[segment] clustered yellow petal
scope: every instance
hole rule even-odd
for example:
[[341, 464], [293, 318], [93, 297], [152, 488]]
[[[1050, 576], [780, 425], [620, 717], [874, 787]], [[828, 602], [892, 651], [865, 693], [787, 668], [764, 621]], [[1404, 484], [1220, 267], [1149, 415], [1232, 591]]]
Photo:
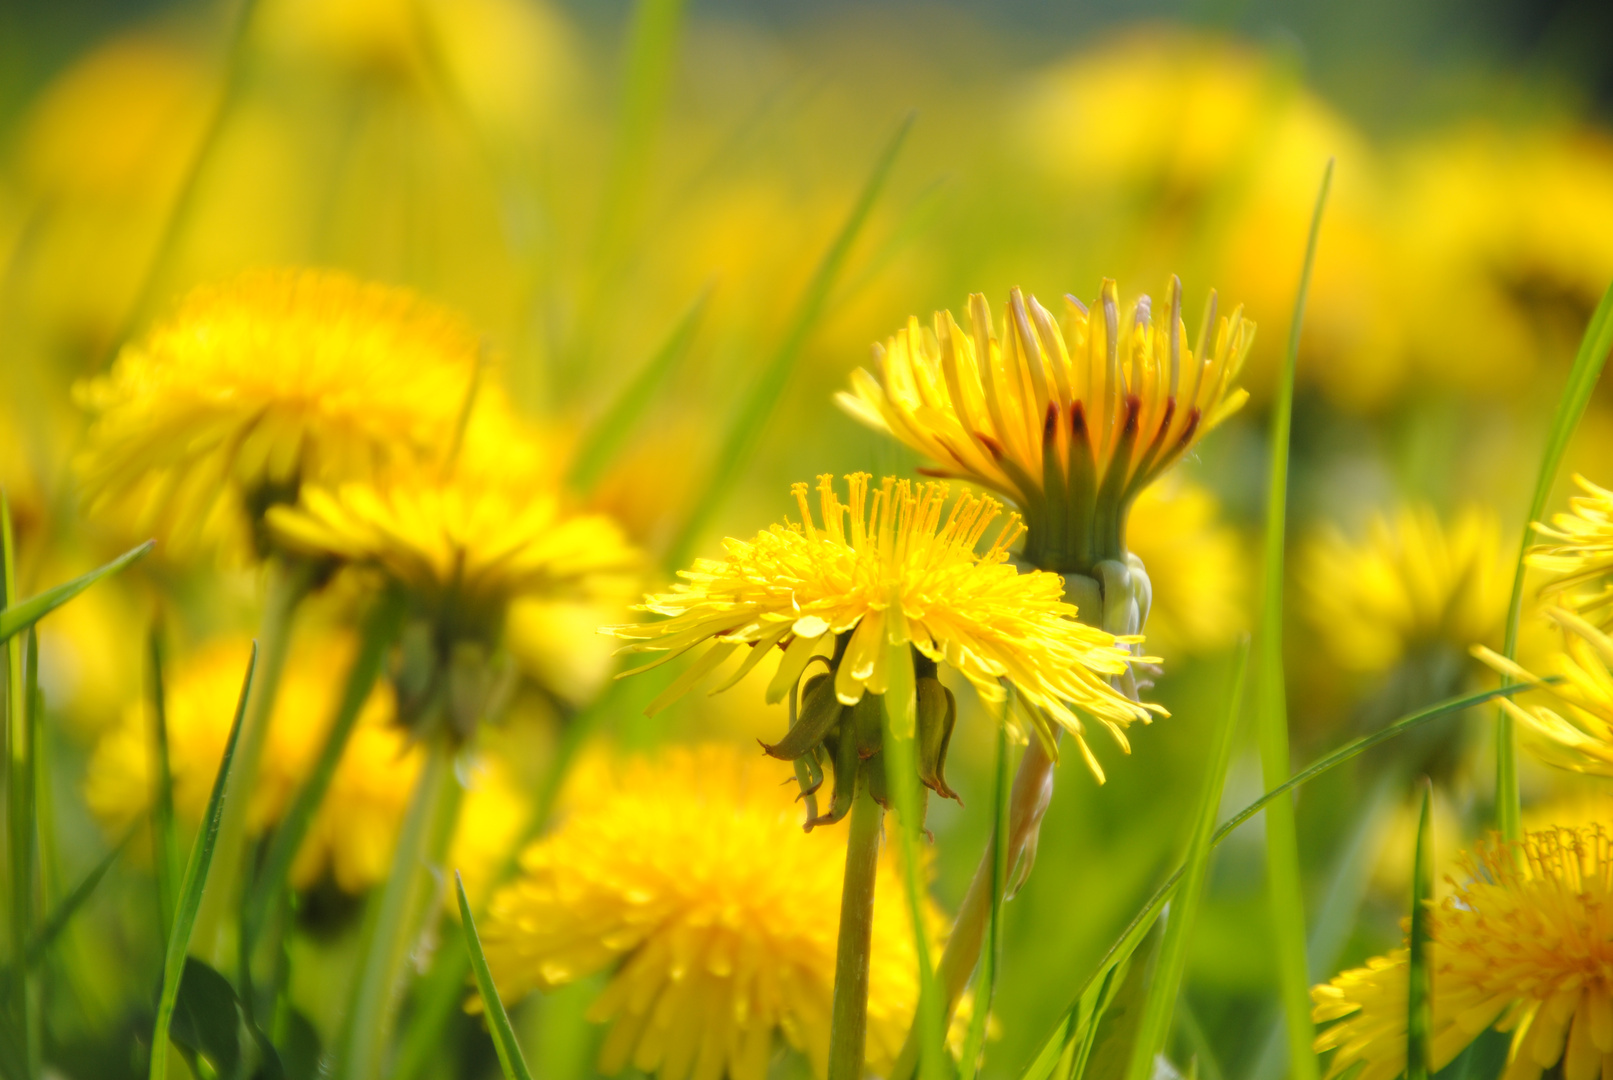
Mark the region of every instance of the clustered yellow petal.
[[891, 684], [893, 662], [910, 663], [908, 645], [930, 660], [948, 665], [967, 677], [986, 701], [1002, 701], [1009, 683], [1023, 702], [1070, 731], [1096, 771], [1076, 707], [1100, 722], [1126, 747], [1125, 727], [1163, 709], [1131, 701], [1109, 683], [1134, 660], [1128, 646], [1139, 638], [1119, 637], [1077, 621], [1075, 606], [1063, 601], [1063, 579], [1043, 571], [1020, 572], [1009, 560], [1009, 547], [1023, 531], [1017, 515], [1011, 515], [983, 554], [976, 547], [1002, 508], [995, 500], [964, 492], [947, 508], [948, 486], [937, 481], [918, 485], [888, 477], [871, 493], [868, 473], [847, 476], [848, 503], [841, 503], [829, 473], [818, 478], [820, 528], [814, 521], [805, 483], [793, 487], [803, 521], [770, 527], [751, 540], [727, 539], [721, 559], [699, 559], [672, 591], [649, 596], [641, 610], [667, 616], [665, 621], [611, 628], [616, 635], [635, 642], [623, 651], [666, 651], [673, 656], [711, 640], [713, 647], [688, 672], [698, 679], [744, 645], [751, 650], [727, 685], [739, 680], [775, 647], [784, 649], [767, 697], [778, 702], [796, 682], [810, 660], [841, 635], [849, 635], [835, 670], [835, 692], [842, 705], [856, 704], [866, 691], [882, 695]]
[[1024, 512], [1030, 533], [1026, 557], [1036, 565], [1085, 572], [1097, 561], [1124, 557], [1125, 510], [1136, 495], [1248, 398], [1234, 383], [1253, 339], [1254, 324], [1242, 318], [1240, 308], [1218, 322], [1212, 293], [1197, 341], [1190, 346], [1182, 320], [1180, 283], [1172, 278], [1163, 310], [1155, 311], [1147, 296], [1121, 308], [1115, 281], [1105, 279], [1094, 310], [1066, 295], [1061, 326], [1044, 306], [1013, 289], [999, 331], [982, 294], [971, 296], [967, 334], [949, 312], [937, 312], [930, 328], [913, 318], [876, 353], [878, 372], [855, 371], [852, 391], [837, 398], [854, 417], [890, 434], [936, 463], [936, 474], [968, 479], [1006, 495]]
[[1555, 575], [1541, 590], [1541, 595], [1605, 628], [1613, 619], [1613, 493], [1576, 474], [1575, 481], [1585, 494], [1570, 499], [1571, 512], [1554, 515], [1552, 526], [1537, 522], [1533, 529], [1548, 542], [1532, 549], [1526, 558], [1527, 564]]
[[1495, 639], [1504, 618], [1510, 577], [1500, 552], [1498, 526], [1492, 512], [1472, 505], [1460, 511], [1447, 526], [1426, 504], [1401, 507], [1393, 517], [1374, 516], [1362, 541], [1352, 542], [1334, 528], [1314, 538], [1304, 553], [1301, 572], [1307, 612], [1326, 649], [1342, 667], [1369, 674], [1385, 671], [1410, 655], [1439, 645], [1463, 654], [1473, 643]]
[[[611, 981], [589, 1010], [590, 1020], [611, 1025], [601, 1051], [600, 1070], [611, 1075], [629, 1065], [667, 1080], [764, 1080], [778, 1035], [808, 1056], [820, 1078], [826, 1069], [846, 828], [830, 827], [804, 833], [790, 766], [725, 743], [664, 750], [655, 758], [622, 760], [582, 771], [588, 779], [557, 830], [523, 852], [519, 879], [496, 892], [479, 929], [496, 984], [508, 1001], [612, 969]], [[917, 958], [901, 875], [888, 847], [877, 874], [869, 977], [868, 1062], [875, 1074], [887, 1070], [898, 1052], [917, 1001]], [[931, 909], [929, 933], [939, 931], [939, 915]]]
[[225, 284], [197, 288], [172, 317], [123, 351], [108, 374], [79, 385], [78, 397], [95, 417], [79, 467], [92, 507], [128, 498], [144, 517], [163, 517], [178, 537], [222, 530], [227, 534], [274, 502], [293, 498], [304, 480], [327, 484], [370, 478], [395, 465], [435, 457], [451, 444], [476, 376], [482, 346], [479, 336], [459, 318], [408, 291], [365, 283], [334, 271], [288, 270], [249, 273]]
[[[1565, 1080], [1613, 1078], [1613, 842], [1600, 826], [1532, 832], [1515, 845], [1494, 837], [1464, 857], [1450, 896], [1433, 909], [1430, 964], [1432, 987], [1431, 1068], [1441, 1069], [1491, 1024], [1513, 1036], [1504, 1080], [1534, 1080], [1561, 1060]], [[1315, 1021], [1341, 1020], [1317, 1036], [1317, 1050], [1337, 1049], [1327, 1075], [1330, 1080], [1365, 1061], [1354, 1080], [1391, 1080], [1406, 1069], [1409, 954], [1404, 947], [1313, 989]]]
[[1500, 705], [1519, 722], [1526, 746], [1546, 763], [1577, 772], [1613, 777], [1613, 639], [1583, 618], [1563, 608], [1551, 608], [1545, 614], [1564, 631], [1563, 649], [1550, 655], [1550, 675], [1560, 676], [1560, 682], [1548, 683], [1519, 664], [1487, 648], [1475, 645], [1472, 653], [1496, 671], [1514, 681], [1531, 684], [1553, 704], [1503, 697]]

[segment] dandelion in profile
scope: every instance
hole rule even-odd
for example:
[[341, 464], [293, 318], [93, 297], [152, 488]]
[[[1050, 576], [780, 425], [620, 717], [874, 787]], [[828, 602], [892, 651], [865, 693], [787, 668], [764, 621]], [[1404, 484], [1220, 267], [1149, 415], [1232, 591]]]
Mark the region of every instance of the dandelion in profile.
[[[1531, 832], [1513, 845], [1496, 836], [1463, 858], [1458, 873], [1449, 879], [1454, 892], [1433, 910], [1430, 955], [1432, 991], [1431, 1070], [1442, 1068], [1491, 1025], [1513, 1035], [1504, 1080], [1535, 1080], [1560, 1062], [1564, 1080], [1596, 1080], [1613, 1057], [1613, 847], [1601, 826]], [[1391, 1080], [1406, 1069], [1409, 955], [1404, 947], [1312, 989], [1316, 1022], [1340, 1021], [1317, 1036], [1316, 1050], [1337, 1049], [1327, 1074], [1329, 1080], [1364, 1062], [1355, 1080]]]
[[814, 767], [822, 756], [836, 765], [832, 821], [848, 808], [858, 764], [878, 754], [881, 704], [877, 697], [898, 686], [916, 687], [921, 776], [930, 789], [949, 795], [941, 770], [955, 714], [951, 693], [938, 682], [938, 666], [945, 663], [967, 678], [987, 701], [1002, 702], [1009, 686], [1035, 730], [1047, 737], [1054, 724], [1071, 732], [1096, 775], [1103, 774], [1085, 739], [1082, 712], [1104, 726], [1126, 748], [1125, 727], [1163, 710], [1125, 698], [1109, 681], [1128, 672], [1130, 641], [1078, 622], [1076, 608], [1063, 600], [1063, 580], [1053, 573], [1019, 571], [1009, 560], [1009, 547], [1023, 531], [1017, 515], [1010, 515], [982, 554], [976, 549], [1002, 509], [995, 500], [964, 493], [948, 506], [946, 483], [915, 485], [889, 477], [871, 491], [866, 472], [847, 476], [847, 501], [842, 503], [829, 474], [818, 477], [818, 523], [803, 482], [793, 488], [802, 521], [763, 530], [750, 540], [728, 539], [721, 559], [699, 559], [670, 592], [650, 595], [640, 610], [668, 617], [662, 621], [609, 628], [630, 643], [624, 652], [667, 652], [660, 662], [709, 643], [709, 649], [651, 708], [664, 705], [737, 653], [744, 657], [722, 686], [729, 687], [778, 649], [780, 661], [766, 693], [770, 703], [785, 699], [815, 660], [826, 668], [802, 686], [800, 718], [770, 753]]
[[1551, 608], [1545, 614], [1563, 630], [1563, 649], [1551, 655], [1548, 674], [1560, 676], [1560, 681], [1549, 682], [1511, 660], [1483, 646], [1474, 646], [1473, 654], [1496, 671], [1514, 681], [1533, 685], [1547, 700], [1543, 702], [1502, 697], [1499, 704], [1518, 721], [1524, 746], [1547, 763], [1575, 772], [1613, 776], [1613, 673], [1608, 669], [1613, 660], [1613, 639], [1579, 615], [1562, 608]]
[[935, 474], [971, 480], [1009, 497], [1023, 513], [1028, 531], [1025, 559], [1042, 568], [1091, 574], [1096, 562], [1124, 559], [1127, 510], [1136, 496], [1248, 398], [1235, 384], [1255, 332], [1240, 310], [1218, 319], [1212, 293], [1197, 339], [1189, 343], [1182, 320], [1180, 282], [1173, 278], [1159, 311], [1146, 296], [1122, 308], [1114, 280], [1104, 280], [1097, 305], [1091, 309], [1071, 295], [1064, 299], [1062, 325], [1036, 300], [1013, 289], [1000, 328], [995, 326], [985, 297], [971, 296], [967, 333], [949, 312], [938, 312], [929, 328], [914, 318], [876, 353], [877, 372], [855, 371], [852, 391], [837, 396], [849, 413], [931, 459]]
[[[330, 484], [371, 479], [393, 466], [439, 457], [452, 444], [476, 376], [482, 346], [478, 335], [456, 316], [404, 290], [368, 284], [336, 272], [285, 270], [252, 273], [192, 292], [169, 319], [121, 353], [109, 373], [79, 385], [76, 395], [94, 418], [79, 470], [92, 509], [127, 500], [146, 519], [161, 518], [176, 538], [193, 539], [197, 534], [235, 536], [254, 528], [267, 506], [295, 500], [303, 482]], [[261, 551], [266, 537], [253, 536]]]
[[[807, 1055], [819, 1077], [826, 1071], [845, 830], [803, 834], [787, 766], [732, 746], [718, 744], [667, 750], [654, 759], [632, 759], [582, 771], [562, 826], [523, 852], [519, 879], [496, 892], [479, 930], [499, 991], [513, 999], [610, 970], [610, 981], [588, 1011], [590, 1020], [611, 1025], [601, 1049], [600, 1070], [611, 1076], [629, 1065], [667, 1080], [765, 1080], [776, 1043], [784, 1042]], [[889, 1069], [918, 1000], [917, 959], [898, 866], [887, 853], [880, 866], [869, 969], [868, 1061], [876, 1073]], [[931, 934], [941, 929], [939, 914], [930, 908]]]
[[1570, 499], [1570, 512], [1555, 515], [1550, 526], [1537, 522], [1533, 529], [1546, 542], [1532, 549], [1526, 557], [1527, 564], [1554, 575], [1541, 591], [1542, 596], [1605, 629], [1613, 620], [1613, 493], [1576, 474], [1575, 481], [1585, 494]]

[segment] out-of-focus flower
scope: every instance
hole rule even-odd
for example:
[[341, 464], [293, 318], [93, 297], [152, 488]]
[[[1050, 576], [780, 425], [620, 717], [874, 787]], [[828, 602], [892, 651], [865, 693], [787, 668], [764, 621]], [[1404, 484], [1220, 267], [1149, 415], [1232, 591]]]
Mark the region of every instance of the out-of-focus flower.
[[[1130, 701], [1108, 679], [1125, 674], [1132, 658], [1124, 639], [1078, 622], [1076, 607], [1063, 601], [1063, 580], [1047, 571], [1018, 572], [1007, 551], [1023, 529], [1012, 514], [983, 555], [975, 549], [1002, 506], [964, 491], [945, 514], [948, 485], [934, 482], [919, 486], [887, 477], [870, 499], [869, 473], [848, 475], [848, 503], [841, 503], [829, 473], [817, 479], [822, 528], [815, 524], [804, 482], [792, 487], [803, 520], [765, 530], [749, 541], [729, 538], [721, 559], [699, 559], [671, 592], [650, 595], [641, 610], [667, 616], [665, 621], [612, 628], [632, 652], [666, 652], [657, 664], [710, 641], [711, 647], [659, 701], [670, 701], [743, 647], [749, 653], [723, 687], [734, 684], [778, 647], [783, 653], [766, 697], [775, 703], [791, 692], [814, 658], [832, 644], [831, 674], [817, 677], [806, 687], [803, 718], [771, 752], [792, 760], [815, 757], [822, 740], [836, 762], [834, 818], [848, 809], [858, 757], [871, 758], [878, 749], [878, 701], [869, 720], [857, 724], [866, 694], [883, 695], [893, 686], [917, 685], [921, 776], [934, 791], [950, 794], [940, 773], [954, 715], [950, 694], [935, 677], [943, 662], [965, 675], [987, 701], [1002, 701], [1008, 684], [1044, 733], [1055, 722], [1071, 732], [1096, 776], [1103, 777], [1075, 707], [1102, 724], [1127, 748], [1124, 728], [1164, 710]], [[852, 728], [870, 723], [872, 733], [854, 734]]]
[[1173, 278], [1158, 311], [1146, 296], [1121, 309], [1115, 282], [1105, 279], [1094, 310], [1067, 295], [1062, 329], [1043, 306], [1013, 289], [999, 335], [983, 295], [971, 296], [968, 334], [948, 312], [938, 312], [930, 329], [914, 318], [877, 353], [878, 376], [861, 369], [853, 374], [854, 392], [837, 395], [850, 414], [898, 439], [937, 463], [936, 473], [975, 481], [1004, 494], [1024, 512], [1027, 529], [1025, 558], [1039, 567], [1090, 574], [1097, 561], [1124, 559], [1126, 512], [1138, 494], [1248, 398], [1235, 382], [1255, 332], [1240, 310], [1217, 320], [1213, 294], [1195, 343], [1182, 322], [1180, 282]]
[[1476, 506], [1463, 509], [1447, 527], [1428, 506], [1403, 506], [1393, 518], [1375, 516], [1363, 541], [1354, 544], [1333, 528], [1312, 539], [1303, 558], [1301, 574], [1310, 618], [1333, 659], [1346, 668], [1367, 674], [1382, 672], [1424, 649], [1443, 646], [1462, 654], [1474, 643], [1494, 639], [1506, 611], [1509, 579], [1499, 548], [1498, 526], [1492, 514]]
[[1520, 665], [1483, 646], [1473, 646], [1473, 655], [1512, 680], [1531, 684], [1557, 706], [1505, 698], [1500, 703], [1520, 724], [1525, 746], [1549, 764], [1576, 772], [1613, 776], [1613, 675], [1608, 668], [1613, 662], [1613, 641], [1601, 630], [1570, 611], [1554, 607], [1546, 613], [1563, 630], [1563, 649], [1551, 656], [1547, 673], [1560, 676], [1562, 681], [1549, 684]]
[[[1432, 990], [1431, 1070], [1440, 1070], [1491, 1024], [1513, 1034], [1505, 1080], [1534, 1080], [1561, 1060], [1565, 1080], [1592, 1080], [1602, 1074], [1605, 1056], [1613, 1053], [1613, 851], [1603, 828], [1534, 831], [1516, 845], [1494, 838], [1463, 858], [1452, 895], [1433, 909], [1430, 954]], [[1313, 989], [1316, 1021], [1341, 1020], [1317, 1036], [1317, 1051], [1338, 1048], [1327, 1074], [1332, 1079], [1364, 1061], [1357, 1080], [1389, 1080], [1406, 1070], [1409, 952], [1402, 948]]]
[[269, 505], [295, 499], [303, 482], [330, 484], [371, 478], [387, 468], [436, 457], [453, 442], [477, 369], [482, 343], [460, 319], [404, 290], [366, 284], [336, 272], [294, 271], [258, 272], [192, 292], [173, 317], [121, 354], [110, 373], [80, 385], [79, 398], [95, 417], [80, 467], [91, 508], [130, 498], [148, 516], [162, 514], [181, 538], [219, 529], [227, 535], [255, 522]]
[[[612, 1024], [601, 1051], [600, 1069], [610, 1075], [629, 1065], [669, 1080], [763, 1080], [777, 1034], [808, 1056], [819, 1076], [826, 1068], [845, 831], [803, 833], [786, 766], [723, 744], [709, 744], [590, 770], [590, 783], [559, 829], [524, 852], [520, 879], [495, 893], [480, 933], [500, 992], [516, 998], [614, 968], [615, 975], [589, 1011], [590, 1020]], [[878, 872], [870, 964], [867, 1057], [875, 1073], [888, 1068], [899, 1049], [917, 999], [917, 961], [901, 875], [888, 847]], [[939, 930], [940, 915], [931, 907], [927, 918]]]
[[[395, 723], [392, 692], [380, 683], [365, 704], [325, 796], [292, 867], [292, 884], [306, 888], [327, 873], [348, 893], [368, 889], [385, 878], [397, 834], [421, 760], [421, 751]], [[317, 635], [298, 642], [289, 660], [275, 705], [258, 780], [251, 794], [249, 829], [256, 836], [279, 823], [322, 748], [353, 653], [353, 642], [344, 636]], [[228, 639], [205, 647], [169, 672], [165, 698], [169, 755], [176, 814], [192, 826], [201, 820], [227, 740], [250, 650], [247, 640]], [[147, 810], [153, 797], [154, 726], [147, 701], [128, 706], [120, 723], [105, 734], [93, 752], [86, 780], [85, 800], [108, 829], [121, 830]], [[501, 767], [483, 767], [469, 788], [452, 850], [469, 883], [485, 888], [524, 823], [524, 802]]]
[[1219, 508], [1215, 495], [1199, 485], [1167, 482], [1146, 488], [1133, 505], [1127, 530], [1127, 547], [1142, 561], [1151, 583], [1152, 599], [1145, 626], [1149, 649], [1168, 659], [1172, 654], [1209, 652], [1230, 646], [1247, 626], [1246, 598], [1247, 570], [1237, 531], [1218, 520]]
[[1576, 474], [1575, 481], [1585, 493], [1570, 500], [1571, 512], [1554, 515], [1552, 526], [1536, 522], [1535, 531], [1546, 542], [1532, 549], [1526, 557], [1527, 564], [1555, 575], [1541, 590], [1542, 596], [1604, 628], [1613, 617], [1613, 493]]

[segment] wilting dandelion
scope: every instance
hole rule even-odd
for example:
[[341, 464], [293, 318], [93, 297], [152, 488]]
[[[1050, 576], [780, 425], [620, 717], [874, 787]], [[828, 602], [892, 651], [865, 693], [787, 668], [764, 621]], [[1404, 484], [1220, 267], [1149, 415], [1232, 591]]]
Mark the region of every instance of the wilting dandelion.
[[[1440, 1070], [1490, 1025], [1513, 1034], [1504, 1080], [1534, 1080], [1561, 1061], [1564, 1080], [1594, 1080], [1613, 1065], [1613, 847], [1601, 826], [1532, 832], [1516, 845], [1495, 837], [1464, 857], [1452, 882], [1454, 892], [1433, 911], [1430, 965], [1433, 992], [1430, 1068]], [[1327, 1075], [1335, 1078], [1363, 1061], [1356, 1080], [1389, 1080], [1406, 1070], [1409, 952], [1402, 948], [1313, 989], [1316, 1021], [1340, 1020], [1317, 1037], [1317, 1050], [1337, 1049]]]

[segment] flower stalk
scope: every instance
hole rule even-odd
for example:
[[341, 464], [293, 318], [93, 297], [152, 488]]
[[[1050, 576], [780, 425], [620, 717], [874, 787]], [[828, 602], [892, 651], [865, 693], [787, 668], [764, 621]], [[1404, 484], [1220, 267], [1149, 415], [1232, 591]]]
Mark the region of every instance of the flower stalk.
[[828, 1080], [861, 1080], [865, 1054], [870, 957], [876, 876], [884, 812], [865, 782], [859, 785], [850, 813], [849, 832], [839, 925], [830, 1040]]

